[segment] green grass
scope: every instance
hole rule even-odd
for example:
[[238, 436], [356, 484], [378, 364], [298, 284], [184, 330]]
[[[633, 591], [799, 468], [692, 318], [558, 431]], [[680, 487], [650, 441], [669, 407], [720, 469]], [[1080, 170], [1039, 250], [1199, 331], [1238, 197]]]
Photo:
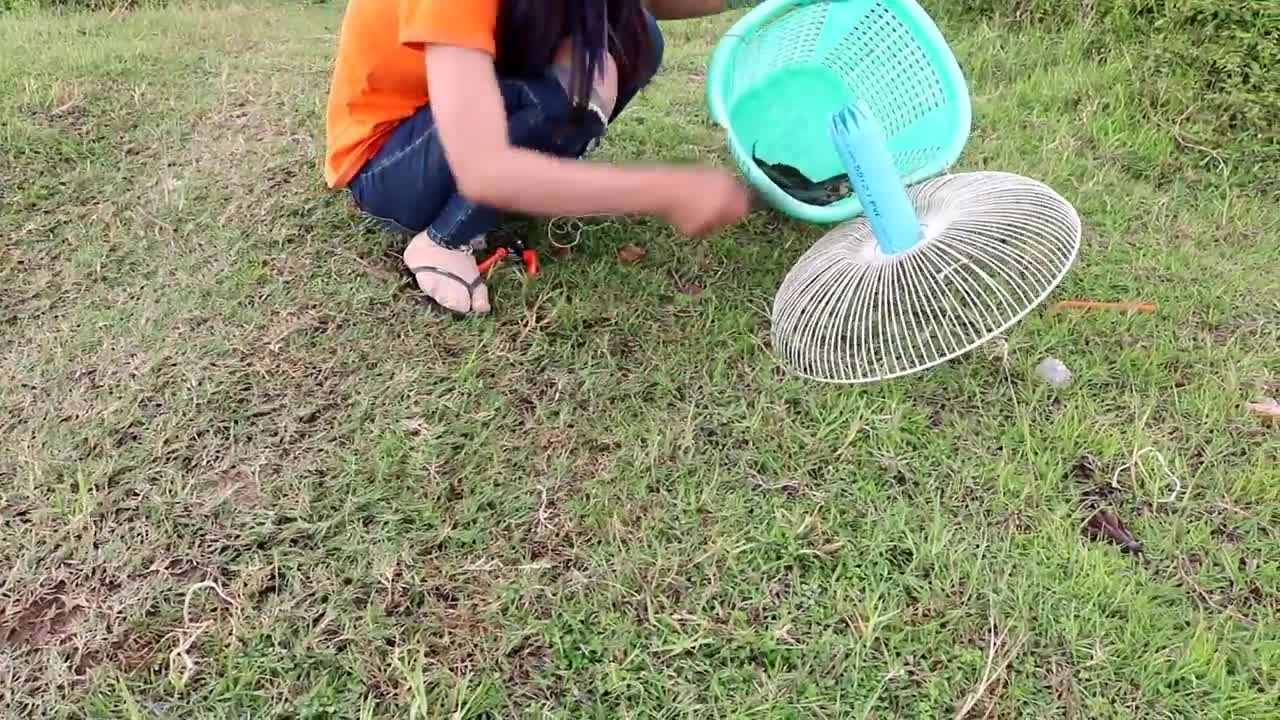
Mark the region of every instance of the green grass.
[[[958, 169], [993, 168], [1039, 177], [1077, 203], [1088, 229], [1080, 262], [1056, 297], [1158, 301], [1156, 315], [1035, 313], [1008, 335], [1008, 367], [985, 351], [883, 387], [827, 387], [788, 377], [768, 354], [766, 307], [784, 272], [819, 232], [761, 213], [730, 233], [695, 243], [650, 220], [597, 226], [532, 284], [505, 270], [493, 282], [499, 317], [453, 324], [429, 318], [397, 279], [393, 243], [321, 186], [322, 115], [340, 6], [250, 5], [62, 17], [27, 13], [0, 21], [0, 540], [0, 717], [855, 717], [969, 717], [1280, 718], [1280, 436], [1247, 414], [1245, 402], [1280, 392], [1280, 212], [1145, 114], [1124, 61], [1090, 65], [1083, 33], [1013, 35], [941, 17], [975, 93], [975, 132]], [[613, 132], [606, 153], [617, 158], [724, 159], [701, 102], [704, 58], [729, 18], [668, 26], [668, 63], [659, 79]], [[1105, 499], [1147, 548], [1138, 558], [1083, 536], [1081, 503], [1117, 477]], [[1051, 353], [1076, 371], [1077, 384], [1057, 393], [1037, 382], [1031, 369]], [[1149, 452], [1132, 472], [1127, 461], [1146, 447], [1161, 453], [1181, 493]], [[635, 266], [614, 259], [625, 242], [649, 250]]]

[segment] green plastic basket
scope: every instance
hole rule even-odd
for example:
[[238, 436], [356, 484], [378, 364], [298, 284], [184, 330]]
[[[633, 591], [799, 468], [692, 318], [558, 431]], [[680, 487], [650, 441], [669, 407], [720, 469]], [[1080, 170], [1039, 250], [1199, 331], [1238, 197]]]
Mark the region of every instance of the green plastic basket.
[[831, 117], [856, 99], [862, 101], [883, 128], [893, 160], [905, 184], [913, 184], [945, 172], [958, 158], [970, 133], [971, 107], [966, 83], [953, 54], [931, 18], [912, 0], [766, 0], [740, 19], [720, 41], [713, 54], [708, 72], [707, 99], [713, 121], [725, 128], [734, 160], [747, 181], [777, 210], [800, 220], [823, 224], [842, 223], [863, 213], [856, 194], [825, 207], [797, 201], [768, 179], [752, 159], [753, 151], [764, 161], [791, 165], [816, 181], [845, 172], [832, 140]]

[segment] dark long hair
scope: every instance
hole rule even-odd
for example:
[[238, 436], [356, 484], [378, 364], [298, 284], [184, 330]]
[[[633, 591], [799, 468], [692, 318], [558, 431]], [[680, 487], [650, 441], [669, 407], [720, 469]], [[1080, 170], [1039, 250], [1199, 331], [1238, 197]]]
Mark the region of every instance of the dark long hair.
[[612, 54], [617, 64], [619, 89], [632, 86], [653, 50], [642, 0], [502, 0], [497, 32], [497, 68], [502, 75], [529, 76], [541, 74], [551, 63], [560, 44], [567, 38], [573, 41], [574, 51], [569, 94], [573, 107], [580, 111], [588, 104], [593, 80], [604, 63], [606, 51]]

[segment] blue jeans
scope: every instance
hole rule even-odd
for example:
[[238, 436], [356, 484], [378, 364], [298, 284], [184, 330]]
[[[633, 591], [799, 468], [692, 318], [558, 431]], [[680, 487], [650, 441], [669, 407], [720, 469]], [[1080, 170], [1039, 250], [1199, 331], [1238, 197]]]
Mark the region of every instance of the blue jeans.
[[[425, 106], [401, 122], [381, 148], [348, 183], [357, 207], [396, 232], [412, 236], [424, 231], [438, 244], [454, 249], [462, 248], [475, 238], [496, 228], [499, 220], [498, 210], [474, 203], [460, 194], [440, 143], [430, 107]], [[570, 99], [557, 79], [549, 72], [543, 76], [528, 78], [498, 78], [508, 120], [509, 143], [562, 157], [579, 158], [605, 130], [598, 121], [572, 121]], [[613, 114], [614, 118], [659, 71], [665, 43], [655, 19], [648, 17], [654, 53], [635, 82], [619, 89]]]

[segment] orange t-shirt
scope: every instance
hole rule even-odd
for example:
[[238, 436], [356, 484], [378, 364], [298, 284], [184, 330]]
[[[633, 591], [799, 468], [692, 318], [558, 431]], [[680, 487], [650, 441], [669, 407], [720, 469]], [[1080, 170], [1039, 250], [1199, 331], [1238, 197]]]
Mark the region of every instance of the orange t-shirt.
[[500, 0], [349, 0], [342, 26], [327, 111], [326, 181], [331, 188], [344, 187], [366, 161], [375, 155], [398, 122], [411, 115], [428, 102], [425, 62], [426, 44], [448, 44], [476, 49], [494, 55]]

